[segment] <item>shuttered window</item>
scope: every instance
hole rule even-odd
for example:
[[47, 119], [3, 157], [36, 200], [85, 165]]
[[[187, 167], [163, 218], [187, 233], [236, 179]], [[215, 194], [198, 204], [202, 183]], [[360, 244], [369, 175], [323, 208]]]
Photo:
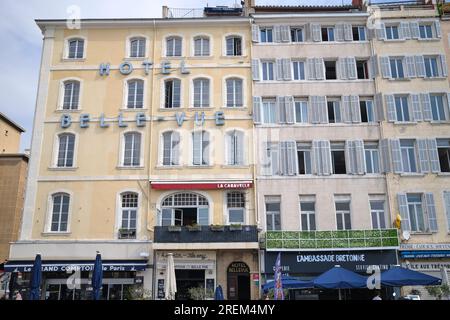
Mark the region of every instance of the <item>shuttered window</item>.
[[439, 77], [440, 76], [438, 64], [438, 59], [435, 57], [424, 57], [425, 70], [425, 74], [427, 78]]
[[411, 120], [408, 103], [408, 98], [405, 96], [395, 96], [395, 105], [396, 117], [396, 121], [403, 122], [407, 122], [411, 121]]
[[179, 161], [180, 137], [179, 133], [174, 131], [172, 131], [163, 133], [163, 166], [179, 165]]
[[410, 139], [406, 139], [404, 140], [400, 140], [400, 148], [403, 168], [403, 172], [413, 173], [414, 172], [418, 172], [416, 156], [415, 143], [415, 141]]
[[275, 80], [274, 79], [274, 62], [272, 61], [263, 61], [261, 62], [262, 70], [262, 80], [267, 81]]
[[399, 30], [398, 26], [386, 26], [385, 29], [386, 38], [389, 40], [392, 40], [399, 39]]
[[430, 98], [432, 117], [433, 121], [446, 121], [447, 118], [446, 113], [446, 108], [444, 105], [444, 99], [443, 95], [431, 94], [430, 93]]
[[346, 168], [345, 153], [345, 148], [344, 143], [332, 143], [331, 146], [331, 153], [332, 165], [333, 173], [336, 174], [346, 174], [347, 172]]
[[420, 24], [419, 27], [419, 34], [421, 39], [431, 39], [433, 38], [432, 25], [430, 24]]
[[226, 38], [226, 55], [229, 56], [241, 56], [242, 54], [242, 41], [241, 37], [235, 36], [230, 36]]
[[297, 43], [295, 42], [302, 42], [304, 41], [303, 30], [302, 28], [292, 28], [292, 27], [290, 28], [291, 42]]
[[303, 61], [294, 61], [292, 62], [293, 70], [293, 80], [305, 80], [305, 62]]
[[234, 131], [227, 133], [225, 137], [226, 143], [227, 165], [244, 165], [244, 133], [240, 131], [234, 130]]
[[403, 59], [401, 58], [391, 58], [389, 62], [390, 63], [391, 77], [395, 79], [401, 79], [405, 78], [405, 76], [403, 66]]
[[304, 100], [296, 100], [295, 103], [295, 122], [298, 123], [308, 123], [308, 101]]
[[[438, 157], [439, 159], [440, 172], [450, 172], [450, 139], [436, 139]], [[429, 151], [432, 152], [432, 150]]]
[[375, 119], [375, 113], [373, 100], [360, 100], [359, 107], [360, 105], [360, 110], [361, 122], [366, 123], [371, 123], [376, 122]]
[[277, 119], [277, 114], [276, 101], [271, 99], [263, 99], [262, 104], [261, 123], [268, 124], [275, 124], [278, 122]]
[[298, 170], [298, 174], [303, 175], [313, 174], [312, 173], [312, 163], [311, 144], [309, 143], [298, 143], [297, 146], [297, 152]]
[[260, 42], [265, 43], [269, 43], [273, 42], [273, 29], [271, 28], [260, 28]]

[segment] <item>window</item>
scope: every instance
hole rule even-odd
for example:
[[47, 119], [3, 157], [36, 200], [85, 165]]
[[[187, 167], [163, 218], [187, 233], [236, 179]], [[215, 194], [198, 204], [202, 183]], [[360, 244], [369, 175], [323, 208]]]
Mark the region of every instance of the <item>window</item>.
[[179, 165], [179, 151], [180, 137], [178, 132], [172, 131], [168, 131], [170, 132], [164, 132], [163, 135], [163, 161], [162, 161], [164, 166]]
[[446, 114], [444, 104], [444, 98], [442, 95], [430, 94], [430, 98], [432, 115], [432, 119], [435, 121], [445, 121], [447, 117], [446, 118]]
[[241, 56], [242, 54], [242, 41], [240, 37], [236, 36], [230, 36], [226, 38], [226, 55], [229, 56]]
[[334, 38], [334, 27], [325, 27], [321, 29], [322, 35], [322, 41], [335, 41]]
[[435, 57], [424, 57], [425, 69], [425, 73], [427, 78], [437, 77], [439, 76], [439, 72], [437, 58]]
[[298, 166], [298, 171], [300, 175], [305, 175], [310, 174], [312, 173], [311, 156], [311, 144], [309, 143], [299, 143], [297, 144]]
[[281, 198], [279, 197], [266, 197], [265, 201], [266, 217], [266, 225], [267, 231], [270, 231], [281, 230], [281, 223], [280, 206]]
[[143, 108], [144, 102], [144, 81], [142, 80], [129, 80], [127, 83], [128, 93], [127, 108], [130, 109]]
[[441, 172], [450, 172], [450, 139], [437, 139], [437, 148], [439, 159], [440, 164]]
[[279, 156], [279, 145], [276, 143], [267, 143], [266, 145], [265, 154], [266, 158], [267, 156], [267, 160], [263, 165], [264, 168], [269, 175], [279, 175], [280, 173]]
[[400, 140], [400, 146], [402, 159], [403, 167], [403, 171], [406, 172], [417, 172], [416, 158], [415, 151], [415, 141], [413, 140]]
[[296, 123], [308, 123], [308, 102], [305, 100], [295, 100], [295, 113]]
[[268, 81], [273, 80], [274, 80], [274, 62], [272, 61], [264, 61], [261, 63], [262, 67], [262, 80]]
[[58, 135], [59, 142], [58, 154], [57, 163], [57, 167], [73, 167], [74, 163], [74, 154], [75, 136], [74, 134], [66, 133]]
[[328, 117], [329, 124], [330, 123], [338, 123], [342, 122], [341, 119], [340, 105], [339, 101], [335, 100], [336, 101], [327, 101]]
[[73, 39], [68, 41], [68, 58], [71, 59], [82, 59], [84, 56], [84, 40], [82, 39]]
[[226, 89], [227, 103], [227, 107], [242, 107], [243, 105], [243, 80], [241, 79], [235, 78], [231, 78], [226, 80]]
[[145, 57], [146, 39], [141, 37], [137, 38], [132, 38], [130, 41], [130, 57], [135, 58], [141, 57]]
[[309, 201], [305, 200], [300, 200], [300, 208], [301, 214], [300, 212], [301, 220], [301, 230], [304, 231], [315, 231], [316, 229], [315, 216], [315, 202], [313, 201]]
[[121, 229], [130, 230], [136, 231], [137, 220], [138, 202], [138, 194], [136, 193], [129, 192], [121, 194]]
[[359, 79], [369, 79], [368, 67], [368, 63], [367, 60], [358, 60], [356, 61], [357, 77]]
[[331, 146], [331, 151], [332, 163], [333, 173], [336, 174], [346, 174], [345, 153], [345, 148], [344, 143], [332, 143]]
[[243, 132], [235, 130], [226, 134], [227, 161], [227, 165], [244, 165], [244, 136]]
[[63, 109], [66, 110], [77, 110], [79, 107], [80, 84], [80, 82], [78, 81], [74, 81], [70, 80], [72, 81], [65, 81], [64, 84], [64, 92]]
[[332, 80], [337, 79], [336, 66], [336, 61], [325, 61], [325, 75], [327, 80]]
[[303, 29], [301, 28], [290, 28], [291, 36], [291, 41], [295, 43], [296, 42], [302, 42], [304, 41], [303, 34]]
[[192, 133], [193, 143], [193, 165], [209, 165], [209, 133], [205, 131], [195, 131]]
[[273, 32], [272, 28], [261, 28], [260, 31], [260, 37], [261, 41], [259, 42], [268, 43], [273, 42]]
[[366, 30], [364, 26], [354, 26], [352, 27], [353, 41], [365, 41], [366, 39]]
[[360, 100], [360, 106], [361, 122], [366, 123], [376, 122], [375, 121], [374, 110], [373, 101], [371, 100]]
[[386, 38], [390, 40], [399, 39], [399, 35], [398, 26], [387, 26], [385, 27], [386, 33]]
[[366, 144], [364, 145], [366, 168], [366, 172], [370, 174], [376, 173], [380, 173], [379, 160], [379, 156], [378, 145], [376, 144]]
[[351, 224], [350, 205], [350, 201], [336, 201], [335, 204], [336, 212], [337, 226], [337, 230], [351, 230]]
[[181, 95], [180, 86], [181, 88], [181, 81], [178, 79], [172, 79], [170, 80], [166, 80], [164, 83], [165, 89], [164, 87], [165, 95], [165, 102], [164, 107], [167, 108], [179, 108], [181, 105], [180, 99]]
[[209, 107], [210, 105], [210, 83], [209, 79], [201, 78], [199, 79], [194, 79], [193, 84], [194, 93], [194, 97], [193, 106], [197, 108], [200, 107]]
[[305, 65], [304, 61], [293, 61], [293, 79], [296, 80], [305, 80]]
[[419, 27], [419, 31], [420, 39], [431, 39], [433, 38], [432, 25], [428, 24], [420, 24]]
[[210, 41], [208, 37], [197, 37], [195, 38], [194, 39], [194, 56], [209, 56], [210, 54]]
[[396, 111], [397, 121], [402, 122], [406, 122], [410, 121], [410, 117], [408, 104], [408, 100], [406, 96], [395, 96], [395, 105]]
[[386, 227], [385, 216], [384, 201], [382, 200], [372, 200], [370, 201], [370, 205], [372, 224], [372, 228], [375, 229], [385, 229]]
[[124, 145], [123, 166], [140, 166], [141, 141], [141, 134], [137, 132], [129, 132], [124, 134]]
[[52, 196], [52, 210], [51, 223], [50, 232], [68, 232], [68, 218], [69, 212], [70, 196], [65, 193], [58, 193], [53, 195]]
[[411, 227], [411, 231], [419, 232], [423, 232], [427, 231], [422, 203], [422, 194], [407, 194], [407, 201], [410, 223]]
[[276, 101], [272, 99], [263, 99], [262, 102], [262, 112], [261, 117], [262, 115], [261, 123], [266, 124], [273, 124], [277, 123], [276, 114], [277, 114], [276, 105]]
[[403, 59], [401, 58], [390, 58], [390, 65], [391, 73], [391, 77], [395, 79], [400, 79], [404, 78], [403, 63]]
[[161, 204], [161, 209], [159, 216], [160, 225], [165, 226], [177, 225], [178, 226], [186, 226], [195, 224], [202, 225], [209, 225], [209, 205], [208, 201], [204, 196], [193, 193], [182, 192], [180, 193], [176, 193], [166, 197]]
[[244, 224], [245, 220], [244, 216], [245, 210], [245, 194], [242, 192], [228, 192], [227, 195], [227, 202], [228, 218], [228, 222], [231, 224]]
[[168, 37], [166, 40], [166, 56], [171, 57], [178, 57], [182, 56], [182, 39], [179, 37]]

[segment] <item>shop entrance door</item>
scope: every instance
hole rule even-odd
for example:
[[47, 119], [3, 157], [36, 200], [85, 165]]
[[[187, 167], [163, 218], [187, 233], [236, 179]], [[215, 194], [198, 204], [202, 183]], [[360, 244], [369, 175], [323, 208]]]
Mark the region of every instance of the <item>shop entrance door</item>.
[[250, 289], [250, 270], [247, 264], [243, 262], [232, 262], [228, 268], [227, 273], [227, 294], [228, 300], [250, 300], [251, 296]]
[[205, 270], [184, 270], [176, 269], [175, 272], [176, 278], [177, 290], [175, 298], [177, 300], [192, 300], [191, 294], [188, 289], [195, 288], [201, 288], [205, 291]]

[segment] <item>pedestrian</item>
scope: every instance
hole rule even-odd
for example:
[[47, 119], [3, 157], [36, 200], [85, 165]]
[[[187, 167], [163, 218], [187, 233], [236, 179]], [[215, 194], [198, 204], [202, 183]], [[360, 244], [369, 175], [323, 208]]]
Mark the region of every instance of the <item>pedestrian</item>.
[[375, 291], [375, 295], [372, 300], [382, 300], [381, 295], [380, 297], [380, 292], [381, 291], [377, 290]]
[[15, 300], [23, 300], [22, 296], [20, 292], [21, 291], [16, 291], [15, 296]]

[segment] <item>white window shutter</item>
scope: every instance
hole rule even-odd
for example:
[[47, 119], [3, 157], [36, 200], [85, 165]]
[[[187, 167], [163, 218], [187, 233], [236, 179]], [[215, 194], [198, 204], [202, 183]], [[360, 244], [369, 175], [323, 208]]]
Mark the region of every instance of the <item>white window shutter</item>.
[[202, 158], [202, 148], [201, 143], [202, 143], [201, 139], [201, 135], [202, 135], [201, 131], [194, 131], [192, 136], [193, 150], [193, 164], [195, 165], [199, 165], [203, 162], [201, 160]]
[[421, 106], [420, 101], [420, 95], [418, 94], [411, 94], [410, 96], [413, 114], [412, 113], [414, 121], [422, 121], [423, 119]]
[[385, 95], [385, 99], [387, 111], [387, 116], [389, 122], [393, 122], [397, 121], [397, 118], [395, 104], [395, 100], [394, 95]]
[[411, 37], [411, 33], [410, 29], [409, 24], [408, 22], [400, 22], [399, 35], [400, 38], [403, 39], [410, 39]]
[[284, 100], [285, 100], [283, 96], [277, 96], [276, 99], [276, 110], [278, 121], [279, 123], [284, 124], [286, 123], [286, 113]]
[[327, 101], [325, 96], [318, 96], [317, 98], [319, 109], [318, 107], [319, 113], [319, 123], [326, 124], [328, 123], [328, 116], [327, 105]]
[[403, 193], [398, 193], [397, 195], [397, 199], [399, 210], [401, 217], [401, 227], [403, 231], [410, 231], [411, 229], [409, 217], [409, 213], [407, 199], [407, 195]]
[[280, 144], [280, 174], [284, 176], [286, 175], [290, 175], [288, 173], [288, 152], [287, 147], [288, 149], [287, 142], [283, 141], [281, 141]]
[[386, 35], [385, 24], [383, 23], [379, 23], [378, 28], [376, 30], [377, 39], [380, 40], [384, 40], [386, 39]]
[[316, 79], [315, 72], [315, 59], [313, 58], [309, 59], [307, 59], [306, 62], [307, 68], [307, 72], [306, 76], [307, 80], [314, 80]]
[[386, 173], [391, 171], [391, 166], [389, 148], [389, 140], [387, 139], [383, 139], [379, 141], [379, 150], [381, 163], [381, 172]]
[[411, 23], [410, 21], [410, 25], [411, 37], [414, 39], [419, 39], [420, 35], [419, 29], [419, 25], [418, 21], [412, 21]]
[[344, 123], [351, 123], [352, 121], [351, 104], [351, 100], [350, 96], [342, 96], [342, 119]]
[[344, 40], [347, 41], [352, 41], [353, 39], [352, 25], [350, 24], [344, 24]]
[[282, 81], [283, 79], [283, 66], [282, 59], [276, 59], [275, 65], [275, 69], [277, 70], [274, 70], [276, 75], [275, 79], [278, 81]]
[[322, 173], [325, 175], [331, 175], [332, 171], [331, 157], [330, 142], [327, 140], [322, 140], [321, 143], [321, 155], [322, 169]]
[[450, 191], [444, 191], [444, 205], [446, 213], [447, 219], [447, 225], [449, 231], [450, 229]]
[[350, 96], [351, 110], [352, 122], [355, 123], [360, 123], [361, 121], [360, 105], [359, 96], [355, 95], [351, 95], [353, 96]]
[[347, 80], [347, 67], [346, 58], [338, 58], [337, 65], [337, 76], [338, 78], [343, 80]]
[[283, 67], [282, 66], [283, 72], [283, 79], [288, 81], [291, 80], [292, 80], [291, 65], [291, 60], [288, 58], [284, 58], [286, 59], [282, 59], [282, 63]]
[[252, 24], [252, 41], [255, 42], [260, 42], [260, 30], [259, 26], [260, 25]]
[[339, 42], [344, 41], [344, 25], [341, 23], [335, 25], [335, 40]]
[[319, 107], [317, 101], [318, 96], [310, 96], [309, 99], [308, 108], [309, 106], [308, 114], [309, 112], [310, 121], [312, 124], [316, 124], [320, 123], [319, 112]]
[[172, 164], [175, 165], [179, 165], [180, 163], [180, 135], [178, 132], [174, 131], [172, 133]]
[[381, 93], [377, 93], [374, 97], [375, 116], [375, 120], [379, 122], [384, 121], [385, 117], [384, 117], [383, 98], [382, 94]]
[[391, 150], [392, 159], [393, 171], [396, 173], [401, 173], [403, 172], [402, 155], [401, 157], [400, 141], [397, 139], [392, 139], [390, 140]]
[[428, 155], [427, 140], [425, 139], [417, 139], [417, 143], [418, 155], [420, 166], [420, 172], [426, 173], [430, 172], [429, 158]]
[[290, 27], [287, 25], [282, 25], [281, 28], [281, 41], [284, 42], [290, 42]]
[[325, 78], [325, 71], [323, 58], [315, 58], [315, 69], [316, 79], [319, 80], [324, 80]]
[[320, 161], [321, 153], [321, 141], [319, 140], [313, 140], [312, 143], [312, 157], [311, 161], [312, 165], [312, 173], [316, 175], [322, 175], [321, 168], [321, 159]]
[[346, 58], [347, 64], [347, 75], [348, 79], [352, 79], [353, 80], [357, 78], [356, 61], [355, 57], [348, 57]]
[[271, 158], [268, 152], [268, 150], [270, 147], [270, 143], [268, 142], [264, 142], [260, 144], [262, 145], [261, 146], [259, 154], [260, 166], [261, 174], [267, 176], [268, 176], [272, 175], [271, 162]]
[[436, 211], [433, 193], [425, 193], [424, 195], [424, 199], [425, 205], [427, 212], [429, 226], [429, 230], [434, 233], [438, 231], [437, 219], [436, 215]]
[[440, 55], [441, 69], [441, 76], [446, 77], [448, 73], [448, 69], [445, 55]]
[[417, 56], [415, 56], [416, 72], [417, 77], [425, 77], [425, 70], [424, 57], [419, 55]]
[[293, 96], [288, 96], [284, 97], [284, 100], [286, 112], [286, 123], [291, 124], [295, 123], [295, 109], [294, 100]]
[[380, 57], [380, 61], [381, 73], [383, 78], [390, 78], [392, 77], [391, 72], [389, 57], [387, 56], [382, 56]]
[[253, 118], [254, 124], [261, 124], [262, 105], [262, 101], [261, 97], [257, 96], [253, 96]]
[[203, 135], [203, 142], [202, 140], [203, 148], [203, 159], [207, 165], [209, 165], [211, 164], [210, 159], [210, 151], [211, 145], [210, 140], [210, 136], [209, 132], [204, 132]]
[[436, 35], [437, 38], [441, 38], [441, 29], [440, 22], [439, 20], [435, 20], [434, 23], [434, 27]]
[[356, 164], [356, 174], [361, 175], [365, 174], [366, 172], [365, 153], [364, 148], [364, 144], [363, 140], [359, 139], [355, 140], [354, 141], [354, 145]]
[[228, 132], [230, 133], [225, 134], [226, 156], [226, 163], [227, 165], [231, 165], [234, 164], [234, 156], [235, 156], [233, 148], [233, 144], [234, 144], [233, 140], [233, 136], [232, 132]]
[[313, 42], [318, 42], [322, 41], [321, 36], [321, 28], [320, 24], [310, 24], [311, 32], [311, 38]]
[[273, 38], [274, 42], [278, 42], [277, 43], [281, 42], [281, 26], [279, 25], [275, 25], [273, 28], [273, 33], [274, 37]]
[[296, 175], [297, 171], [297, 162], [296, 149], [297, 151], [296, 142], [294, 141], [286, 141], [280, 143], [281, 147], [281, 160], [282, 170], [281, 170], [283, 175], [287, 175], [289, 176]]
[[450, 93], [447, 93], [446, 96], [448, 109], [448, 113], [450, 116]]
[[356, 167], [355, 150], [354, 141], [352, 140], [346, 140], [345, 143], [345, 152], [346, 172], [348, 174], [356, 174]]
[[431, 121], [432, 119], [431, 103], [429, 94], [427, 93], [421, 93], [420, 96], [423, 114], [423, 120], [426, 121]]
[[375, 78], [378, 74], [378, 60], [376, 55], [370, 57], [368, 63], [368, 68], [369, 78], [371, 79], [375, 79]]
[[259, 59], [252, 59], [251, 64], [252, 62], [252, 79], [256, 81], [259, 81], [260, 79], [260, 66]]
[[431, 167], [431, 172], [435, 173], [439, 173], [441, 171], [439, 158], [436, 139], [428, 139], [427, 142], [427, 146]]
[[416, 77], [416, 67], [415, 60], [414, 56], [407, 56], [405, 57], [406, 67], [406, 74], [408, 78], [412, 78]]

